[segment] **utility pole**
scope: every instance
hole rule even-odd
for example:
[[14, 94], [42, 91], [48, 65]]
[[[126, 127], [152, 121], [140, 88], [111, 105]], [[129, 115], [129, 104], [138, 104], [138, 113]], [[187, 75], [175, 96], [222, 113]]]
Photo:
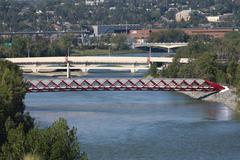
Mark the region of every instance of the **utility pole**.
[[28, 46], [28, 58], [30, 58], [30, 50]]

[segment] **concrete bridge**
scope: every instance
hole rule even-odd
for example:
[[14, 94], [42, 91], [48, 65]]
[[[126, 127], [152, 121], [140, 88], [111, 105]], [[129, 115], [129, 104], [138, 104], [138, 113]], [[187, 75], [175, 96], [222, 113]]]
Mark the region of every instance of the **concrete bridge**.
[[131, 46], [134, 48], [138, 48], [147, 47], [152, 48], [150, 47], [160, 48], [167, 49], [169, 54], [171, 49], [183, 47], [188, 46], [188, 43], [186, 42], [180, 42], [178, 43], [174, 42], [172, 43], [135, 43]]
[[[140, 70], [148, 70], [152, 62], [172, 63], [173, 59], [173, 57], [118, 57], [96, 56], [84, 56], [82, 57], [44, 57], [14, 58], [10, 58], [0, 59], [1, 60], [7, 60], [12, 62], [18, 65], [26, 72], [49, 72], [59, 70], [67, 70], [67, 77], [70, 77], [70, 71], [73, 70], [80, 70], [83, 72], [87, 72], [92, 69], [96, 70], [100, 70], [104, 69], [121, 71], [129, 70], [133, 73]], [[187, 58], [181, 58], [179, 63], [188, 63], [189, 59]]]
[[[17, 58], [4, 58], [0, 59], [1, 60], [7, 60], [19, 65], [36, 64], [40, 65], [43, 64], [62, 64], [66, 63], [66, 60], [72, 63], [73, 64], [148, 64], [150, 60], [150, 62], [172, 63], [173, 59], [173, 57], [119, 57], [99, 56], [76, 56], [73, 56], [69, 57], [37, 57]], [[188, 63], [189, 59], [187, 58], [181, 58], [179, 63]]]
[[71, 91], [187, 91], [212, 93], [219, 92], [225, 89], [224, 87], [220, 85], [210, 81], [199, 79], [169, 79], [165, 78], [163, 79], [159, 78], [149, 79], [148, 78], [142, 79], [116, 79], [111, 78], [107, 79], [60, 79], [38, 80], [27, 80], [27, 92], [48, 92]]
[[91, 32], [89, 31], [76, 31], [72, 30], [74, 31], [25, 31], [9, 32], [0, 32], [0, 36], [3, 35], [10, 35], [8, 36], [15, 35], [32, 35], [37, 34], [35, 35], [42, 34], [48, 35], [57, 34], [69, 33], [76, 34], [91, 34]]
[[[134, 73], [141, 70], [147, 70], [149, 69], [149, 65], [134, 65], [136, 64], [130, 65], [100, 65], [102, 64], [96, 65], [78, 64], [67, 64], [65, 65], [20, 65], [21, 69], [25, 72], [32, 72], [36, 73], [41, 72], [53, 72], [59, 70], [67, 70], [68, 72], [72, 70], [80, 70], [85, 73], [91, 70], [106, 70], [123, 71], [129, 71], [132, 73]], [[159, 67], [158, 69], [160, 70], [161, 68]], [[71, 75], [67, 76], [70, 77], [70, 76]]]

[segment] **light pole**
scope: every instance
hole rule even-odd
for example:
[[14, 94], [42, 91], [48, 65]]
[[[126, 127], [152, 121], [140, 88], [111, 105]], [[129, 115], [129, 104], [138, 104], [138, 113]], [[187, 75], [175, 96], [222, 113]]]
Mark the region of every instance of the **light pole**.
[[70, 55], [70, 50], [68, 46], [68, 58]]
[[28, 58], [30, 57], [30, 52], [29, 41], [27, 44], [27, 48]]
[[111, 55], [111, 43], [109, 46], [109, 58]]

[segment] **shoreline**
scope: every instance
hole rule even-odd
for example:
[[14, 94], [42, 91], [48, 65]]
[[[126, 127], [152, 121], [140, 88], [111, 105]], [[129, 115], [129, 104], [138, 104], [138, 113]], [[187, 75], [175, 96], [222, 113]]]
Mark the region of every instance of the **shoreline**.
[[[206, 93], [198, 92], [184, 92], [180, 91], [179, 93], [186, 95], [194, 99], [199, 99], [204, 101], [213, 102], [221, 103], [222, 104], [234, 111], [238, 110], [237, 109], [237, 102], [238, 98], [236, 94], [236, 88], [228, 88], [230, 89], [224, 92], [219, 92], [215, 94], [211, 95], [210, 95], [206, 97], [205, 98], [204, 96], [208, 95]], [[200, 97], [204, 97], [202, 98]]]

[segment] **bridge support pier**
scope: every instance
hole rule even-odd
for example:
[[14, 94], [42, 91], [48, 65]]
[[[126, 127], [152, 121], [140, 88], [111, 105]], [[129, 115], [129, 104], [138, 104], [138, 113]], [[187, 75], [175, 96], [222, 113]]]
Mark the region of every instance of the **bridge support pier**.
[[88, 71], [88, 69], [84, 67], [85, 68], [81, 68], [81, 70], [83, 73], [87, 73]]
[[67, 78], [71, 78], [71, 75], [70, 64], [71, 63], [67, 62], [67, 76], [66, 74]]
[[133, 73], [137, 72], [137, 70], [135, 64], [133, 64], [131, 70], [130, 68], [131, 73]]
[[171, 51], [171, 49], [170, 48], [166, 48], [168, 49], [168, 53], [172, 52]]
[[88, 66], [86, 62], [85, 64], [81, 65], [80, 69], [83, 73], [87, 73], [89, 69], [86, 67]]
[[137, 71], [135, 69], [131, 69], [131, 73], [135, 73]]
[[39, 72], [38, 65], [36, 63], [32, 68], [32, 72], [34, 73], [38, 73]]

